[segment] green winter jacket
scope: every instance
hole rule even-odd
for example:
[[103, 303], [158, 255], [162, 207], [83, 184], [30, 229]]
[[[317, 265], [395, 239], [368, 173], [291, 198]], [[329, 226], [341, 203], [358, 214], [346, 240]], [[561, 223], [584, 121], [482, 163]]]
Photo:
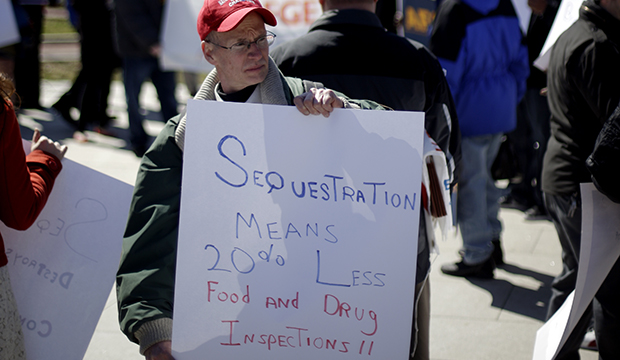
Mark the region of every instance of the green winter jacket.
[[[120, 327], [130, 340], [139, 344], [141, 354], [152, 345], [160, 341], [171, 340], [176, 261], [176, 254], [182, 179], [183, 154], [185, 127], [185, 115], [181, 114], [169, 120], [141, 161], [136, 181], [123, 242], [123, 247], [116, 285]], [[284, 77], [270, 59], [269, 72], [266, 79], [256, 88], [261, 94], [261, 101], [265, 104], [293, 105], [293, 98], [311, 87], [322, 87], [320, 83], [306, 82], [296, 78]], [[215, 69], [207, 76], [195, 98], [199, 100], [215, 100], [215, 85], [219, 82]], [[345, 107], [381, 110], [381, 106], [371, 101], [361, 100], [352, 100], [341, 94], [336, 92], [345, 102]]]

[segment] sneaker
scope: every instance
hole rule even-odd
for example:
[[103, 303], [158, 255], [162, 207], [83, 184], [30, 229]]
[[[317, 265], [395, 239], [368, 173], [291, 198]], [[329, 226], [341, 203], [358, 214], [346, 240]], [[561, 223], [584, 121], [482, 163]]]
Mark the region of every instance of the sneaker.
[[504, 265], [505, 263], [503, 259], [503, 251], [501, 247], [500, 239], [493, 239], [492, 242], [494, 249], [492, 254], [492, 258], [496, 266]]
[[102, 127], [101, 127], [98, 126], [94, 127], [93, 131], [102, 135], [113, 137], [117, 137], [117, 135], [116, 133], [112, 131]]
[[118, 118], [115, 116], [109, 116], [106, 114], [99, 118], [98, 122], [97, 122], [99, 127], [104, 128], [108, 128], [112, 122], [113, 122]]
[[492, 258], [490, 258], [484, 262], [480, 264], [472, 265], [468, 265], [461, 261], [457, 263], [451, 264], [446, 264], [441, 267], [442, 272], [448, 275], [464, 277], [475, 277], [479, 278], [490, 279], [494, 277], [494, 271], [495, 265]]
[[539, 206], [535, 205], [525, 211], [525, 220], [531, 221], [544, 220], [550, 220], [549, 216], [545, 209], [541, 209]]
[[84, 143], [88, 142], [88, 138], [86, 134], [85, 133], [80, 131], [76, 131], [73, 135], [73, 139], [80, 143]]
[[589, 329], [584, 338], [580, 347], [583, 349], [597, 351], [598, 349], [596, 341], [595, 334], [593, 329]]

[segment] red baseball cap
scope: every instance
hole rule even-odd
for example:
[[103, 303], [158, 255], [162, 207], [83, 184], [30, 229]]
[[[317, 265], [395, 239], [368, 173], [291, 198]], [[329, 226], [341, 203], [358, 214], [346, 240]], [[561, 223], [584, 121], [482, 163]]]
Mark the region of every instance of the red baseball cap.
[[251, 12], [257, 12], [264, 20], [269, 25], [276, 26], [277, 22], [275, 16], [267, 9], [262, 6], [258, 0], [205, 0], [198, 16], [197, 25], [197, 31], [202, 41], [211, 31], [226, 32], [232, 30]]

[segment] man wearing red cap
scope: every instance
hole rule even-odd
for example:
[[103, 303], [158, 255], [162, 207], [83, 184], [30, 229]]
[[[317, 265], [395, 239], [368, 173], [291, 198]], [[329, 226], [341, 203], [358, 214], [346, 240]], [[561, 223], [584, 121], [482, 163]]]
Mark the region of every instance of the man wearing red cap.
[[[142, 160], [136, 182], [124, 239], [122, 260], [117, 274], [117, 295], [121, 328], [130, 340], [139, 344], [141, 353], [148, 359], [172, 359], [171, 342], [177, 238], [179, 217], [182, 165], [186, 117], [182, 114], [170, 119]], [[337, 107], [383, 109], [376, 103], [352, 100], [334, 91], [310, 86], [317, 84], [283, 76], [269, 57], [269, 46], [276, 36], [266, 31], [265, 24], [276, 26], [276, 19], [270, 11], [262, 7], [258, 0], [206, 0], [199, 14], [197, 28], [201, 39], [204, 56], [215, 68], [207, 77], [194, 98], [200, 100], [246, 102], [281, 105], [295, 105], [304, 115], [321, 114], [326, 117]]]

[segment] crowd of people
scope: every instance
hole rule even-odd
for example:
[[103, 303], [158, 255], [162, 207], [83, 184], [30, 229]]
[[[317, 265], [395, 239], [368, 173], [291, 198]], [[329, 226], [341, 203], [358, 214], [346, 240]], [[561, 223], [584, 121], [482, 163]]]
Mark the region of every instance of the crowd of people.
[[[450, 190], [455, 196], [456, 223], [462, 236], [461, 261], [442, 265], [443, 274], [461, 277], [493, 278], [495, 269], [504, 264], [499, 207], [523, 210], [525, 219], [551, 221], [556, 228], [562, 249], [562, 272], [553, 280], [548, 318], [556, 312], [576, 286], [581, 238], [580, 183], [592, 182], [613, 201], [619, 202], [613, 179], [618, 170], [620, 99], [620, 0], [585, 0], [579, 10], [579, 19], [559, 37], [552, 50], [548, 69], [544, 72], [534, 65], [560, 7], [560, 0], [528, 0], [532, 13], [527, 31], [523, 31], [511, 0], [442, 0], [439, 5], [427, 46], [388, 31], [377, 15], [377, 0], [318, 0], [323, 12], [303, 37], [270, 48], [276, 36], [264, 26], [278, 27], [275, 15], [256, 0], [229, 2], [205, 0], [196, 22], [204, 59], [215, 68], [196, 91], [195, 100], [292, 105], [305, 115], [328, 115], [336, 108], [425, 112], [425, 130], [445, 155]], [[131, 149], [141, 160], [123, 242], [123, 252], [116, 279], [120, 328], [147, 359], [172, 359], [171, 350], [175, 273], [186, 114], [177, 110], [175, 72], [164, 71], [159, 64], [163, 1], [96, 0], [73, 0], [69, 3], [77, 15], [75, 25], [81, 36], [82, 69], [70, 90], [53, 105], [53, 111], [75, 128], [74, 139], [87, 141], [84, 131], [89, 127], [103, 134], [112, 135], [106, 104], [113, 70], [122, 67], [129, 122]], [[588, 327], [594, 327], [600, 359], [620, 359], [620, 260], [613, 268], [556, 359], [579, 359], [578, 351]], [[420, 211], [410, 359], [429, 359], [430, 289], [429, 271], [434, 217], [428, 207]], [[26, 54], [26, 43], [0, 50], [2, 68], [2, 128], [16, 125], [12, 86], [7, 79], [13, 76], [23, 107], [40, 107], [34, 85], [22, 80], [20, 54]], [[20, 182], [47, 182], [48, 194], [66, 148], [34, 132], [32, 155], [59, 165], [43, 172], [48, 177], [37, 179], [32, 160], [19, 156]], [[152, 142], [144, 129], [139, 100], [141, 87], [149, 78], [155, 86], [166, 125]], [[506, 138], [516, 147], [518, 180], [511, 180], [506, 189], [499, 189], [491, 169]], [[15, 0], [16, 17], [27, 14], [36, 24], [43, 4], [22, 6]], [[14, 128], [10, 139], [1, 138], [1, 162], [13, 156], [8, 144], [17, 137]], [[22, 37], [37, 42], [35, 25]], [[15, 316], [15, 307], [0, 315], [0, 322]], [[72, 119], [70, 108], [80, 109], [80, 119]], [[45, 203], [45, 196], [34, 203], [39, 211]], [[0, 291], [11, 291], [2, 279]], [[2, 331], [18, 332], [18, 326]], [[30, 171], [30, 180], [22, 177]]]
[[[19, 108], [45, 109], [40, 105], [40, 84], [41, 80], [39, 52], [44, 14], [46, 6], [66, 6], [72, 24], [79, 34], [81, 68], [70, 89], [59, 98], [49, 109], [52, 114], [66, 122], [75, 130], [73, 138], [80, 142], [88, 142], [87, 129], [108, 136], [117, 136], [112, 127], [114, 120], [108, 113], [108, 99], [112, 77], [116, 70], [122, 70], [129, 123], [129, 142], [131, 150], [139, 157], [143, 155], [152, 140], [143, 128], [144, 117], [140, 99], [143, 83], [149, 79], [156, 88], [161, 107], [162, 119], [166, 120], [179, 113], [175, 90], [177, 83], [174, 71], [164, 71], [159, 62], [161, 54], [160, 34], [162, 30], [164, 1], [119, 1], [98, 0], [94, 1], [74, 0], [58, 1], [38, 0], [33, 1], [11, 0], [21, 39], [18, 43], [0, 48], [0, 70], [12, 79], [19, 95]], [[73, 117], [71, 109], [78, 109], [78, 118]]]

